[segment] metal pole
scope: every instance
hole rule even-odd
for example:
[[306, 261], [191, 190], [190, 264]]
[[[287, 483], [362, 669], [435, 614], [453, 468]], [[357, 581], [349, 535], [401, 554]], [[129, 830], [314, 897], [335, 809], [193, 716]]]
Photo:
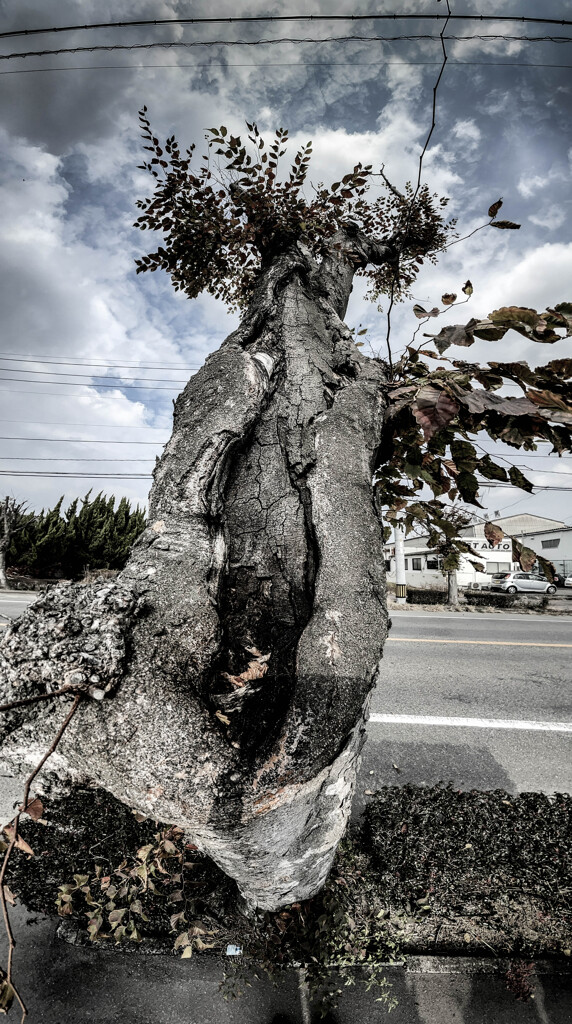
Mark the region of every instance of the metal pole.
[[394, 527], [395, 555], [396, 579], [396, 600], [398, 604], [406, 604], [406, 581], [405, 568], [404, 545], [404, 535], [402, 525], [396, 523]]

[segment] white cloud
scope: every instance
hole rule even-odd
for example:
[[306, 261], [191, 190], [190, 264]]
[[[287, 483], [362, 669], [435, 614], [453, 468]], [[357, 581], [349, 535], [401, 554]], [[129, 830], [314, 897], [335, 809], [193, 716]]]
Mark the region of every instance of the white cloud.
[[520, 54], [527, 43], [523, 41], [509, 37], [519, 36], [519, 27], [508, 21], [506, 22], [498, 22], [492, 27], [485, 26], [477, 33], [473, 24], [460, 31], [456, 30], [455, 34], [474, 38], [460, 39], [450, 44], [450, 56], [456, 60], [466, 60], [482, 55], [511, 57]]
[[476, 150], [481, 142], [482, 134], [480, 129], [472, 118], [459, 120], [454, 124], [451, 130], [452, 136], [460, 143], [462, 155], [468, 155]]
[[[5, 76], [0, 81], [7, 131], [2, 139], [9, 164], [9, 203], [4, 202], [1, 287], [6, 349], [138, 362], [201, 362], [237, 322], [208, 294], [191, 303], [173, 292], [165, 274], [134, 276], [133, 256], [153, 246], [149, 235], [132, 232], [136, 198], [149, 193], [149, 178], [136, 168], [141, 159], [136, 110], [146, 102], [157, 133], [201, 144], [204, 128], [225, 123], [233, 132], [244, 132], [245, 117], [271, 132], [280, 123], [292, 128], [290, 152], [313, 137], [312, 181], [337, 179], [358, 161], [381, 166], [398, 186], [416, 179], [419, 155], [431, 122], [432, 89], [439, 66], [412, 63], [438, 56], [438, 43], [365, 43], [350, 42], [142, 52], [85, 56], [85, 64], [173, 64], [166, 67]], [[436, 128], [424, 162], [424, 177], [435, 192], [452, 195], [451, 214], [461, 216], [463, 233], [483, 223], [476, 211], [505, 193], [507, 217], [527, 223], [527, 233], [484, 231], [447, 252], [437, 268], [426, 268], [414, 289], [417, 300], [436, 303], [444, 291], [458, 291], [469, 275], [475, 284], [475, 298], [458, 313], [484, 312], [507, 301], [540, 307], [565, 297], [572, 263], [568, 244], [555, 240], [534, 250], [540, 231], [564, 231], [559, 195], [566, 186], [566, 152], [572, 152], [564, 118], [564, 80], [551, 76], [549, 87], [533, 71], [519, 78], [512, 70], [455, 68], [449, 64], [439, 89]], [[55, 422], [97, 423], [100, 434], [146, 437], [149, 423], [168, 429], [172, 411], [169, 392], [97, 392], [92, 388], [14, 384], [34, 395], [3, 394], [3, 418], [50, 420], [52, 436], [80, 436]], [[57, 11], [60, 23], [186, 16], [179, 0], [81, 0], [82, 18], [77, 18], [77, 0], [61, 0]], [[327, 36], [332, 28], [318, 21], [311, 26], [217, 26], [210, 37]], [[520, 52], [521, 42], [464, 40], [447, 48], [452, 60], [507, 59]], [[363, 306], [364, 281], [356, 281], [349, 318], [370, 324], [373, 343], [382, 346], [384, 322], [371, 306]], [[37, 455], [117, 455], [124, 447], [36, 445]], [[409, 341], [417, 324], [407, 303], [394, 313], [393, 335], [397, 348]], [[12, 21], [25, 28], [38, 20], [35, 0], [6, 1]], [[516, 338], [500, 350], [481, 342], [469, 358], [521, 357], [524, 341]], [[24, 481], [27, 494], [40, 504], [59, 497], [62, 482]], [[283, 13], [279, 1], [244, 0], [240, 14]], [[157, 26], [154, 39], [190, 39], [188, 27]], [[110, 488], [144, 497], [148, 484], [124, 482]], [[311, 0], [304, 13], [331, 13], [326, 0]], [[216, 11], [223, 17], [236, 14], [236, 0], [221, 0]], [[494, 34], [517, 35], [520, 29], [507, 22], [494, 27]], [[117, 31], [98, 29], [97, 42], [117, 42]], [[210, 0], [195, 0], [194, 15], [210, 15]], [[506, 0], [502, 14], [521, 13], [516, 0]], [[402, 13], [419, 11], [418, 0], [403, 0]], [[362, 31], [356, 24], [335, 28], [335, 35]], [[498, 14], [498, 4], [483, 0], [482, 13]], [[375, 14], [380, 9], [374, 0], [364, 0], [362, 10]], [[524, 357], [540, 362], [545, 354], [534, 347]], [[78, 32], [69, 41], [84, 46], [89, 36]], [[133, 457], [152, 449], [124, 446]], [[128, 39], [143, 40], [146, 34], [137, 28]], [[518, 210], [518, 195], [527, 202], [524, 212]], [[87, 487], [78, 482], [72, 493], [84, 493]]]
[[555, 230], [561, 227], [566, 222], [566, 213], [560, 206], [553, 205], [543, 206], [538, 214], [531, 214], [528, 219], [533, 223], [549, 230]]

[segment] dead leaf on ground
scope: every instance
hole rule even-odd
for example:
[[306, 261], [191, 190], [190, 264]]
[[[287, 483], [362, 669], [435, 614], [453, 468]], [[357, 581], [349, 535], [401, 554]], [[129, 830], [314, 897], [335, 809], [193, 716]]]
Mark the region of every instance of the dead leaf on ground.
[[4, 971], [0, 967], [0, 1013], [7, 1014], [12, 1004], [15, 997], [15, 990], [8, 980]]
[[[35, 856], [34, 852], [27, 842], [18, 833], [14, 846], [31, 857]], [[3, 830], [12, 843], [14, 836], [14, 827], [11, 825], [6, 825]]]
[[27, 814], [36, 822], [42, 818], [44, 808], [42, 802], [39, 797], [37, 797], [31, 801], [22, 812]]
[[12, 906], [16, 906], [16, 896], [9, 888], [6, 884], [3, 886], [3, 890], [6, 901]]
[[263, 677], [268, 670], [268, 662], [271, 656], [270, 652], [264, 655], [255, 647], [246, 647], [245, 649], [254, 656], [244, 671], [237, 675], [232, 675], [228, 673], [222, 673], [223, 677], [227, 679], [234, 687], [239, 688], [244, 687], [247, 682]]

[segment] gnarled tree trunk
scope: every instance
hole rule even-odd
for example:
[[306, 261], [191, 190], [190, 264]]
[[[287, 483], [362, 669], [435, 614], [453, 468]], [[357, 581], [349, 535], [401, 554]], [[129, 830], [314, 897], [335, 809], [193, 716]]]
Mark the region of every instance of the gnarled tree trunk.
[[[270, 909], [310, 896], [322, 886], [349, 814], [367, 712], [387, 628], [381, 525], [370, 482], [383, 426], [385, 380], [382, 363], [361, 356], [343, 320], [356, 263], [389, 259], [390, 250], [347, 233], [336, 236], [329, 254], [318, 267], [299, 244], [267, 266], [243, 323], [189, 382], [175, 404], [173, 434], [157, 466], [150, 501], [150, 525], [134, 547], [127, 566], [114, 583], [54, 588], [7, 631], [0, 657], [0, 697], [41, 692], [68, 681], [83, 685], [98, 699], [83, 702], [54, 757], [59, 775], [93, 779], [131, 807], [165, 822], [177, 823], [236, 881], [249, 904]], [[12, 764], [32, 762], [42, 752], [65, 712], [60, 700], [9, 713], [3, 754]]]

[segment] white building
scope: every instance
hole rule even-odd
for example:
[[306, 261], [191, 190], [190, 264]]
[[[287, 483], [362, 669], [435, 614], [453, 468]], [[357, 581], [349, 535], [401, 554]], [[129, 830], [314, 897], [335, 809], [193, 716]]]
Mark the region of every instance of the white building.
[[[491, 574], [520, 568], [512, 559], [512, 536], [554, 563], [556, 570], [565, 574], [572, 571], [572, 529], [561, 522], [534, 515], [522, 514], [490, 521], [499, 526], [509, 536], [494, 547], [485, 539], [485, 522], [459, 530], [459, 535], [474, 551], [475, 559], [483, 564], [484, 572], [478, 571], [471, 563], [469, 555], [461, 555], [458, 576], [459, 586], [477, 589], [489, 585]], [[441, 568], [442, 559], [427, 544], [428, 536], [410, 534], [404, 541], [406, 581], [409, 586], [434, 587], [445, 587], [445, 578]], [[388, 543], [384, 549], [388, 581], [395, 582], [394, 543]], [[564, 560], [570, 568], [554, 560], [555, 551], [561, 547], [562, 552], [567, 552]]]
[[[552, 538], [555, 534], [568, 529], [562, 522], [527, 513], [491, 520], [495, 525], [499, 525], [508, 538], [514, 538], [553, 562], [553, 556], [540, 545], [536, 546], [532, 538], [546, 533]], [[512, 544], [510, 539], [503, 540], [495, 547], [487, 541], [484, 533], [485, 522], [460, 530], [460, 536], [470, 544], [476, 555], [486, 563], [486, 572], [490, 574], [520, 568], [518, 563], [512, 563]]]
[[572, 527], [561, 525], [555, 528], [531, 531], [518, 536], [520, 541], [553, 563], [557, 572], [564, 576], [572, 575]]

